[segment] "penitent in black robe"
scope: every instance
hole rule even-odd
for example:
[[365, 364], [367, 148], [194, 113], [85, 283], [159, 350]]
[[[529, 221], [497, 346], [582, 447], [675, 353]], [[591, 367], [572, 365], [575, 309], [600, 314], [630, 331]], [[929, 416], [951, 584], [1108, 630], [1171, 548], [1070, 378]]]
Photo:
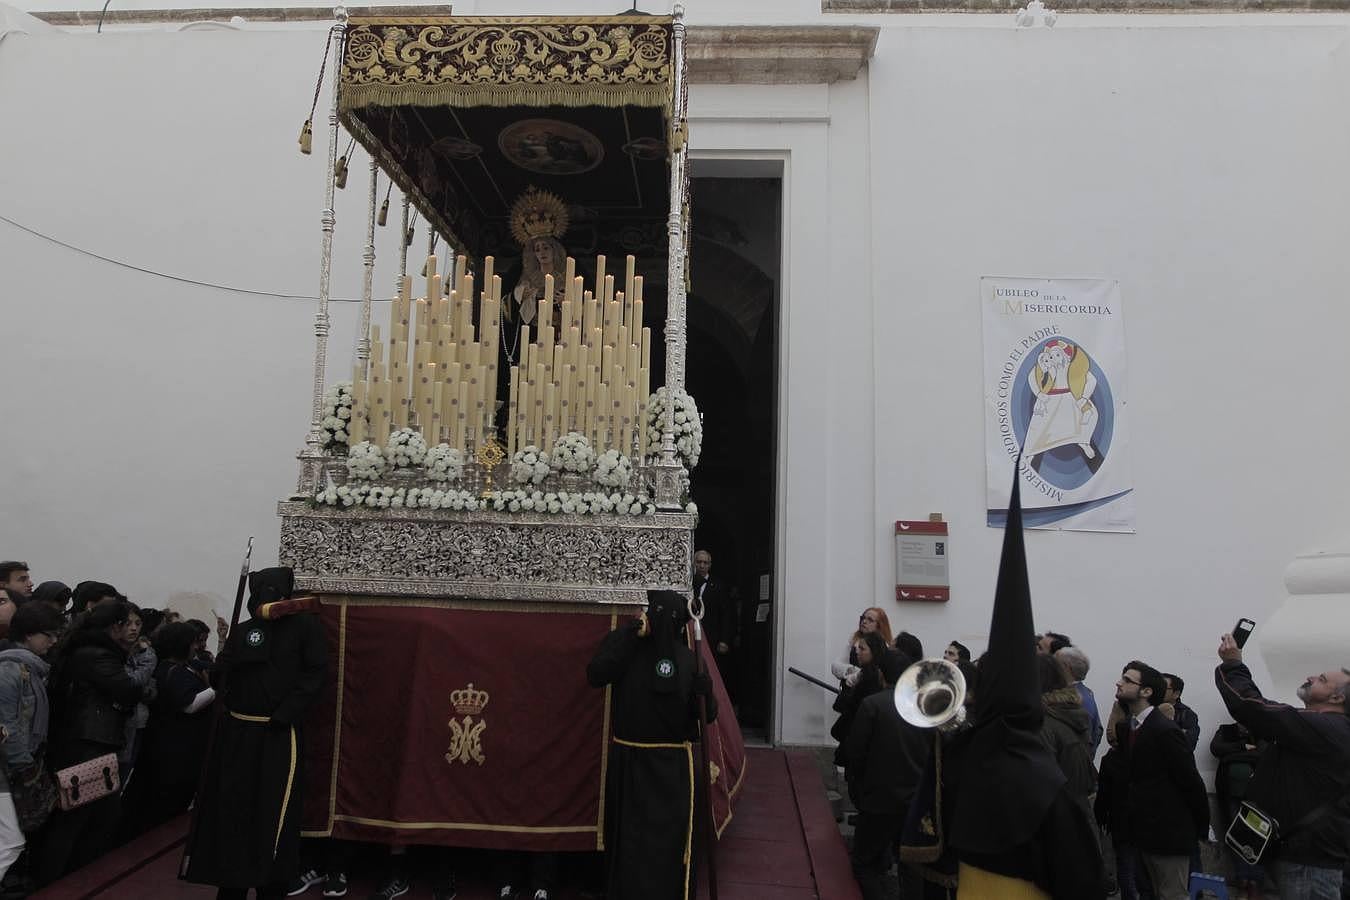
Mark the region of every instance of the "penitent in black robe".
[[303, 613], [270, 621], [254, 618], [237, 625], [217, 661], [217, 673], [226, 679], [220, 702], [224, 704], [203, 787], [196, 836], [185, 860], [187, 881], [231, 888], [245, 888], [286, 883], [298, 875], [303, 743], [300, 733], [302, 717], [320, 691], [327, 673], [327, 644], [318, 615]]
[[[594, 687], [612, 685], [612, 740], [609, 750], [605, 803], [605, 846], [608, 856], [608, 899], [617, 900], [682, 900], [692, 895], [691, 864], [695, 826], [694, 783], [695, 757], [691, 742], [697, 735], [698, 714], [694, 654], [687, 646], [675, 646], [674, 690], [658, 690], [662, 652], [656, 639], [638, 637], [636, 622], [629, 622], [607, 635], [587, 669], [588, 680]], [[716, 705], [708, 690], [708, 721], [716, 719]]]

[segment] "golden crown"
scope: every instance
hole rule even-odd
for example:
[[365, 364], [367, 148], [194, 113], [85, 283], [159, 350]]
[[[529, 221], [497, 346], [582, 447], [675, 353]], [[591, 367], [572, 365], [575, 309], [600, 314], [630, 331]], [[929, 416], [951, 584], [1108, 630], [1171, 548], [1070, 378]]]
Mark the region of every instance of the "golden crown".
[[511, 234], [522, 247], [537, 238], [545, 237], [560, 238], [566, 233], [569, 223], [569, 215], [565, 203], [555, 194], [531, 186], [513, 205], [510, 220]]
[[483, 710], [489, 702], [489, 693], [481, 690], [475, 690], [473, 684], [469, 683], [467, 687], [459, 690], [451, 691], [450, 700], [453, 707], [458, 714], [467, 716], [480, 715]]

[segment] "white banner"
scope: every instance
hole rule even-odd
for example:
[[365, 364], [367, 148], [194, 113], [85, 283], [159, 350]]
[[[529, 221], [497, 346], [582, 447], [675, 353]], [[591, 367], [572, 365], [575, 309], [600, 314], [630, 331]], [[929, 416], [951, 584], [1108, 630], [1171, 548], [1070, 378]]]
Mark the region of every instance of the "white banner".
[[1090, 531], [1133, 532], [1135, 523], [1126, 402], [1126, 363], [1120, 283], [1101, 279], [981, 278], [985, 358], [987, 521], [992, 528], [1004, 526], [1013, 462], [1022, 449], [1022, 507], [1026, 527]]

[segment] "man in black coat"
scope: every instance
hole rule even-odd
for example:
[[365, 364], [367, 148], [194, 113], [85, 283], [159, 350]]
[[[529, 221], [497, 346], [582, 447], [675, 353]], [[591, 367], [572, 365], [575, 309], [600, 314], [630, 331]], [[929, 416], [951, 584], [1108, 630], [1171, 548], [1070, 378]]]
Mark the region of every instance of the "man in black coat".
[[[896, 709], [892, 687], [911, 660], [896, 652], [887, 653], [878, 664], [884, 688], [861, 701], [843, 748], [849, 780], [850, 798], [859, 812], [851, 855], [853, 871], [865, 900], [877, 900], [893, 895], [885, 883], [907, 814], [922, 777], [930, 753], [931, 733], [903, 720]], [[902, 884], [901, 897], [918, 896], [922, 883], [908, 865], [902, 863], [899, 872]]]
[[293, 591], [293, 570], [282, 567], [250, 573], [249, 619], [232, 629], [214, 670], [223, 706], [201, 796], [194, 839], [186, 849], [182, 868], [188, 881], [219, 886], [218, 900], [243, 900], [249, 888], [256, 888], [258, 898], [285, 897], [288, 883], [298, 874], [303, 742], [299, 732], [303, 718], [322, 687], [327, 674], [328, 647], [318, 615], [285, 604]]
[[1216, 684], [1228, 710], [1239, 723], [1247, 727], [1254, 739], [1272, 743], [1261, 755], [1248, 786], [1245, 799], [1278, 821], [1280, 839], [1273, 851], [1274, 873], [1283, 900], [1316, 900], [1339, 897], [1343, 869], [1350, 858], [1350, 714], [1350, 670], [1336, 669], [1308, 677], [1298, 690], [1303, 709], [1263, 699], [1230, 633], [1221, 637]]
[[1189, 749], [1194, 752], [1198, 745], [1201, 729], [1198, 717], [1194, 710], [1183, 702], [1181, 698], [1185, 684], [1183, 678], [1171, 673], [1162, 673], [1166, 686], [1164, 702], [1172, 704], [1174, 711], [1173, 720], [1185, 735]]
[[713, 649], [719, 673], [729, 694], [735, 696], [734, 671], [735, 650], [739, 623], [734, 601], [725, 582], [711, 575], [712, 557], [709, 551], [700, 549], [694, 555], [693, 595], [703, 603], [704, 611], [702, 622], [708, 644]]
[[1209, 811], [1207, 792], [1181, 729], [1155, 710], [1167, 691], [1162, 673], [1142, 662], [1127, 663], [1117, 684], [1116, 696], [1130, 716], [1117, 725], [1117, 746], [1124, 749], [1124, 833], [1138, 849], [1158, 900], [1187, 900], [1191, 857], [1197, 843], [1208, 835]]
[[708, 674], [697, 672], [694, 652], [684, 643], [685, 599], [673, 591], [651, 591], [647, 610], [640, 618], [621, 625], [605, 637], [587, 668], [587, 679], [593, 687], [611, 686], [612, 733], [606, 789], [605, 840], [609, 900], [680, 900], [687, 897], [696, 882], [691, 873], [695, 827], [693, 774], [696, 768], [692, 740], [698, 736], [698, 698], [706, 698], [708, 721], [717, 717]]

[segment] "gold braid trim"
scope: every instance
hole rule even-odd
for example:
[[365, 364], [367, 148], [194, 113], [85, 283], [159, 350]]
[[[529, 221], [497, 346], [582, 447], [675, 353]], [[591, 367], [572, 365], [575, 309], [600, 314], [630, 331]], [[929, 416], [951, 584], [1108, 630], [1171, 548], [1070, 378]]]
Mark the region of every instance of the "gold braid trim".
[[489, 84], [465, 86], [431, 85], [393, 85], [375, 84], [344, 85], [339, 105], [343, 111], [373, 106], [418, 106], [422, 107], [451, 106], [458, 108], [493, 106], [623, 107], [628, 106], [662, 107], [669, 110], [669, 89], [663, 85], [580, 86], [566, 85], [505, 85]]

